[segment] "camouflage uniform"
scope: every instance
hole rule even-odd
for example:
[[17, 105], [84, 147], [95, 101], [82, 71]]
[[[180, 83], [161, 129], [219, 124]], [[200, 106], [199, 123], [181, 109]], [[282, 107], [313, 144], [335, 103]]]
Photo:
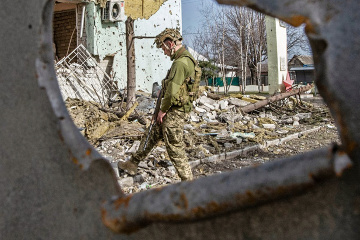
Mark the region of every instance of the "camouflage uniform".
[[178, 174], [182, 180], [192, 180], [192, 173], [187, 158], [184, 148], [183, 135], [183, 128], [185, 120], [188, 114], [177, 110], [169, 110], [166, 115], [164, 121], [161, 125], [155, 124], [150, 133], [147, 145], [144, 150], [146, 135], [142, 140], [138, 151], [132, 156], [131, 161], [138, 165], [140, 161], [144, 159], [152, 149], [160, 140], [164, 139], [164, 140], [169, 157], [175, 168]]
[[[183, 140], [183, 130], [185, 121], [188, 117], [188, 113], [192, 110], [192, 102], [190, 101], [188, 88], [185, 82], [195, 78], [195, 68], [196, 62], [189, 52], [185, 48], [181, 46], [182, 37], [178, 30], [167, 28], [155, 38], [155, 43], [158, 48], [163, 48], [165, 54], [171, 57], [173, 63], [165, 78], [162, 83], [162, 98], [160, 110], [163, 117], [161, 126], [157, 123], [153, 126], [151, 132], [144, 135], [140, 144], [139, 149], [131, 158], [129, 161], [118, 163], [118, 167], [132, 175], [136, 174], [138, 165], [149, 153], [159, 140], [164, 140], [169, 157], [182, 181], [187, 180], [191, 180], [193, 176], [185, 151], [185, 146]], [[172, 41], [170, 45], [164, 45], [168, 38]], [[147, 145], [144, 150], [144, 147], [147, 136], [149, 136]], [[171, 46], [172, 50], [168, 47], [173, 44], [181, 48]], [[176, 52], [173, 51], [177, 48]]]
[[149, 134], [148, 142], [145, 149], [144, 148], [145, 141], [147, 134], [145, 134], [140, 144], [139, 150], [132, 156], [131, 161], [137, 165], [147, 156], [152, 149], [160, 140], [164, 139], [165, 144], [169, 157], [182, 181], [191, 180], [193, 177], [189, 163], [185, 151], [185, 145], [183, 140], [185, 119], [188, 119], [188, 114], [192, 109], [192, 104], [190, 101], [184, 102], [184, 98], [186, 94], [182, 89], [186, 78], [194, 74], [194, 64], [190, 58], [193, 58], [187, 50], [182, 46], [170, 59], [174, 61], [166, 77], [163, 81], [163, 98], [161, 104], [161, 111], [166, 113], [163, 123], [160, 125], [156, 123]]
[[164, 140], [169, 157], [182, 181], [187, 180], [191, 180], [193, 177], [189, 163], [185, 151], [185, 147], [183, 139], [183, 132], [185, 121], [188, 117], [188, 112], [192, 111], [192, 102], [186, 100], [186, 93], [183, 89], [185, 79], [194, 74], [194, 62], [190, 58], [194, 59], [189, 52], [183, 47], [182, 47], [172, 55], [171, 58], [174, 62], [166, 77], [163, 81], [163, 98], [161, 104], [161, 111], [166, 113], [162, 124], [160, 125], [156, 123], [150, 133], [146, 149], [143, 150], [147, 134], [143, 136], [139, 149], [132, 157], [130, 161], [138, 165], [148, 154], [157, 143], [160, 140], [165, 139]]

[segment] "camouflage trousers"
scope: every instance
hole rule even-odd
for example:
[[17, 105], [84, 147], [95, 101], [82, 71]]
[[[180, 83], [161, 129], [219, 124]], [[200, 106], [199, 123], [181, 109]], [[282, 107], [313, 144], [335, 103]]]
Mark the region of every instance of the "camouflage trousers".
[[[193, 176], [185, 151], [185, 145], [183, 141], [183, 132], [185, 121], [189, 114], [174, 109], [170, 109], [165, 116], [161, 125], [155, 123], [151, 130], [151, 132], [144, 135], [141, 141], [138, 151], [132, 156], [131, 161], [138, 164], [147, 156], [152, 149], [159, 141], [163, 139], [165, 143], [167, 152], [169, 156], [170, 160], [174, 166], [178, 174], [182, 181], [192, 180]], [[147, 144], [145, 150], [144, 148], [146, 137], [150, 133]]]

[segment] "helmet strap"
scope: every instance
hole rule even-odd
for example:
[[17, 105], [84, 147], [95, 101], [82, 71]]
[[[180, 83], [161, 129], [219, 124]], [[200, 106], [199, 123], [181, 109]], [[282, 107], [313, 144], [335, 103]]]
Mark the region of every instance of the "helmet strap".
[[174, 42], [174, 46], [170, 48], [169, 46], [165, 44], [164, 40], [162, 43], [165, 47], [166, 49], [170, 51], [170, 55], [173, 55], [175, 53], [175, 49], [177, 45], [175, 40]]

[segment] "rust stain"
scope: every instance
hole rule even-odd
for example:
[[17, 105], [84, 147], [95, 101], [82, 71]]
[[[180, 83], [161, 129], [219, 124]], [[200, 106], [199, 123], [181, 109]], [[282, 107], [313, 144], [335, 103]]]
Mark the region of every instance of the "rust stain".
[[116, 209], [119, 209], [121, 206], [128, 207], [129, 203], [129, 202], [131, 199], [133, 195], [128, 195], [125, 197], [120, 197], [116, 200], [114, 201], [114, 205]]
[[245, 194], [247, 199], [251, 202], [255, 202], [256, 201], [256, 197], [255, 196], [252, 192], [248, 190]]
[[303, 183], [303, 184], [287, 186], [279, 186], [275, 188], [265, 187], [267, 188], [257, 190], [255, 191], [251, 191], [249, 190], [244, 193], [237, 194], [236, 197], [236, 204], [238, 208], [242, 208], [252, 206], [268, 201], [276, 199], [280, 197], [283, 197], [299, 193], [304, 190], [314, 185], [313, 183]]
[[180, 194], [179, 202], [174, 203], [175, 206], [181, 209], [187, 209], [188, 207], [188, 201], [185, 194], [183, 193]]
[[310, 179], [314, 179], [314, 177], [313, 173], [309, 173], [309, 177]]
[[91, 155], [91, 151], [92, 151], [90, 148], [86, 150], [86, 155], [89, 156]]
[[77, 158], [73, 157], [72, 156], [72, 161], [77, 165], [79, 162]]
[[107, 211], [104, 209], [101, 210], [102, 220], [103, 222], [105, 226], [106, 226], [113, 231], [118, 233], [122, 231], [124, 227], [123, 226], [125, 225], [126, 221], [125, 217], [122, 217], [122, 218], [121, 222], [119, 219], [113, 218], [108, 218], [107, 215]]
[[306, 23], [305, 30], [306, 33], [316, 33], [315, 28], [312, 23], [308, 20]]
[[204, 207], [196, 207], [191, 210], [192, 215], [193, 215], [196, 217], [201, 217], [209, 215], [209, 213], [212, 214], [220, 212], [223, 212], [231, 206], [231, 204], [226, 203], [222, 203], [220, 204], [214, 201], [213, 201], [209, 203]]
[[61, 141], [64, 142], [64, 138], [61, 132], [62, 131], [58, 131], [58, 134]]
[[296, 15], [292, 16], [288, 18], [283, 18], [284, 21], [296, 27], [300, 26], [302, 24], [307, 22], [307, 18], [303, 16], [299, 15]]
[[309, 18], [299, 15], [295, 15], [288, 18], [282, 18], [282, 20], [296, 27], [297, 27], [305, 23], [305, 31], [308, 33], [316, 33], [315, 29]]
[[180, 197], [181, 197], [182, 202], [184, 203], [184, 207], [187, 208], [188, 208], [188, 201], [185, 194], [183, 192]]

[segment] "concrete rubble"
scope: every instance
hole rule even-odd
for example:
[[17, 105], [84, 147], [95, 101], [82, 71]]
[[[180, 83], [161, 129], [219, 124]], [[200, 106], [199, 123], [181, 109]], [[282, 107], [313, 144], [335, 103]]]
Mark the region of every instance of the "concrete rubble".
[[[241, 111], [241, 107], [245, 106], [250, 103], [263, 98], [263, 96], [252, 95], [244, 96], [238, 95], [223, 96], [218, 100], [214, 100], [206, 96], [205, 91], [199, 99], [193, 102], [194, 110], [190, 115], [188, 122], [184, 127], [184, 140], [191, 167], [196, 168], [199, 164], [214, 163], [227, 159], [234, 159], [239, 156], [243, 156], [253, 151], [273, 151], [274, 147], [291, 139], [297, 138], [308, 132], [317, 131], [320, 125], [331, 124], [331, 116], [326, 108], [316, 107], [297, 98], [289, 100], [282, 106], [267, 106], [246, 114]], [[173, 166], [169, 160], [164, 144], [161, 142], [138, 167], [138, 175], [132, 177], [118, 171], [117, 162], [127, 160], [139, 146], [141, 138], [150, 122], [156, 99], [147, 94], [141, 93], [136, 96], [139, 104], [136, 108], [136, 114], [146, 120], [142, 123], [136, 118], [121, 121], [116, 111], [123, 108], [118, 104], [127, 104], [123, 102], [110, 104], [106, 110], [96, 103], [75, 99], [67, 99], [66, 104], [70, 114], [81, 132], [95, 148], [110, 161], [119, 179], [119, 183], [127, 194], [180, 181]]]

